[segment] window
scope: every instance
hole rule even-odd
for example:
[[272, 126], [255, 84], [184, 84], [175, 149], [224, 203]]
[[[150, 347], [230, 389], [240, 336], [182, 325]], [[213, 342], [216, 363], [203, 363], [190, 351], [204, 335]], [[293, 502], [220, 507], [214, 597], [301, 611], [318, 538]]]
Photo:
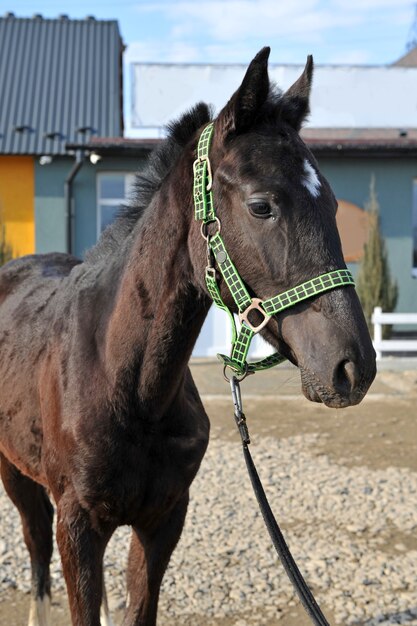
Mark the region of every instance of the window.
[[99, 173], [97, 177], [98, 183], [98, 191], [97, 195], [98, 201], [97, 224], [97, 236], [100, 236], [101, 232], [114, 220], [121, 205], [125, 203], [128, 198], [134, 182], [134, 174], [123, 172], [111, 172], [106, 173]]
[[412, 228], [413, 250], [412, 275], [413, 278], [417, 278], [417, 179], [413, 179], [413, 189], [412, 212]]

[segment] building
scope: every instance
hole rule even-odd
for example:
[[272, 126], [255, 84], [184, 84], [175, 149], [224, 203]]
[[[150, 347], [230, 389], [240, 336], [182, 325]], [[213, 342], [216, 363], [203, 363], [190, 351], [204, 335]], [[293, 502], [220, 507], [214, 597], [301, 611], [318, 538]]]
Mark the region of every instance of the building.
[[[99, 21], [91, 17], [81, 20], [70, 20], [65, 14], [56, 19], [44, 19], [39, 14], [30, 19], [17, 18], [10, 12], [0, 19], [0, 211], [6, 227], [6, 236], [15, 256], [34, 252], [69, 251], [80, 254], [93, 243], [106, 220], [106, 203], [117, 192], [112, 187], [112, 173], [120, 169], [120, 162], [93, 165], [82, 150], [68, 149], [69, 144], [77, 145], [99, 136], [119, 137], [123, 134], [122, 63], [123, 44], [116, 21]], [[103, 198], [103, 204], [97, 205], [96, 194]]]
[[[142, 139], [123, 138], [123, 111], [122, 42], [116, 21], [71, 20], [65, 15], [53, 20], [37, 16], [25, 20], [8, 13], [0, 21], [0, 210], [15, 256], [32, 252], [69, 251], [80, 257], [91, 247], [126, 197], [135, 172], [143, 166], [149, 153], [163, 135], [163, 126], [199, 100], [211, 103], [219, 110], [242, 79], [247, 65], [200, 65], [140, 64], [133, 67], [133, 120]], [[338, 218], [345, 258], [355, 275], [367, 233], [367, 216], [364, 210], [373, 176], [381, 211], [382, 230], [387, 242], [391, 270], [399, 285], [398, 311], [417, 311], [417, 250], [417, 72], [415, 49], [391, 66], [316, 66], [311, 101], [312, 115], [302, 135], [315, 154], [339, 201]], [[213, 311], [199, 339], [195, 354], [210, 355], [226, 350], [229, 342], [228, 329], [219, 311]], [[299, 76], [304, 66], [288, 65], [271, 65], [270, 73], [277, 84], [285, 89]], [[258, 340], [254, 350], [261, 354], [266, 350]]]

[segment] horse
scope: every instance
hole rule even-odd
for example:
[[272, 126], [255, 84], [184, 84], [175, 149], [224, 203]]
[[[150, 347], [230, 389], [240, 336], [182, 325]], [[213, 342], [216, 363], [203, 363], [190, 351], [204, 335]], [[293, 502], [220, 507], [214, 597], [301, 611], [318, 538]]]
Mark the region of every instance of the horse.
[[[161, 581], [172, 553], [181, 535], [192, 483], [208, 445], [209, 421], [188, 367], [192, 350], [212, 302], [204, 278], [208, 250], [198, 222], [193, 218], [193, 167], [198, 139], [209, 122], [215, 124], [210, 154], [213, 199], [227, 250], [251, 296], [266, 298], [308, 279], [345, 266], [335, 219], [337, 202], [313, 155], [298, 133], [308, 113], [314, 62], [310, 56], [299, 79], [285, 92], [270, 83], [268, 73], [269, 48], [264, 48], [253, 58], [240, 85], [216, 118], [207, 104], [199, 103], [169, 126], [167, 136], [150, 156], [148, 166], [138, 174], [133, 197], [82, 260], [63, 253], [32, 255], [10, 261], [0, 270], [0, 388], [1, 476], [7, 493], [19, 511], [32, 568], [30, 626], [49, 626], [50, 584], [49, 566], [52, 552], [52, 524], [55, 507], [57, 515], [56, 533], [73, 626], [97, 626], [111, 623], [106, 607], [103, 579], [103, 553], [116, 527], [129, 524], [132, 532], [126, 573], [128, 598], [123, 626], [155, 626]], [[375, 354], [354, 286], [345, 286], [317, 295], [271, 317], [261, 332], [265, 339], [300, 369], [302, 390], [307, 399], [337, 408], [359, 403], [375, 377]], [[237, 308], [221, 275], [216, 274], [222, 299], [233, 312]]]

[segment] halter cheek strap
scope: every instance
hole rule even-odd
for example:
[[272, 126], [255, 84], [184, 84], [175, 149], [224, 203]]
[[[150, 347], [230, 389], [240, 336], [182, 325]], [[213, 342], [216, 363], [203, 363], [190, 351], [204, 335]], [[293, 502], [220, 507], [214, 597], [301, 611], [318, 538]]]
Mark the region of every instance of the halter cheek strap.
[[[277, 353], [256, 362], [247, 363], [247, 357], [252, 337], [267, 325], [272, 316], [307, 299], [330, 290], [354, 284], [354, 280], [348, 269], [342, 269], [323, 274], [266, 300], [251, 298], [244, 283], [230, 257], [221, 236], [221, 223], [215, 213], [212, 189], [212, 174], [209, 156], [209, 152], [214, 129], [214, 123], [209, 123], [202, 132], [197, 147], [197, 157], [193, 167], [194, 175], [193, 194], [196, 220], [201, 221], [201, 232], [207, 243], [207, 266], [205, 272], [205, 279], [208, 291], [215, 304], [227, 313], [231, 323], [232, 333], [232, 347], [230, 356], [218, 355], [220, 360], [238, 374], [243, 375], [272, 367], [286, 360], [281, 354]], [[231, 294], [239, 312], [240, 328], [238, 333], [234, 316], [222, 299], [217, 281], [216, 265], [220, 272]], [[249, 319], [249, 314], [255, 309], [261, 317], [261, 321], [255, 326]], [[209, 223], [214, 223], [218, 230], [212, 235], [207, 234]]]

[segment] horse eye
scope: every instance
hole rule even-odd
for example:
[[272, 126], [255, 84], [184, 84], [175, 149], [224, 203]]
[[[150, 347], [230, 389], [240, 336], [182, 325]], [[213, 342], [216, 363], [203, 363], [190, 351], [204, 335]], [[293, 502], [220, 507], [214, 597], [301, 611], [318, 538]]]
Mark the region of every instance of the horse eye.
[[249, 211], [256, 217], [266, 218], [271, 216], [271, 206], [267, 201], [263, 200], [253, 200], [248, 203]]

